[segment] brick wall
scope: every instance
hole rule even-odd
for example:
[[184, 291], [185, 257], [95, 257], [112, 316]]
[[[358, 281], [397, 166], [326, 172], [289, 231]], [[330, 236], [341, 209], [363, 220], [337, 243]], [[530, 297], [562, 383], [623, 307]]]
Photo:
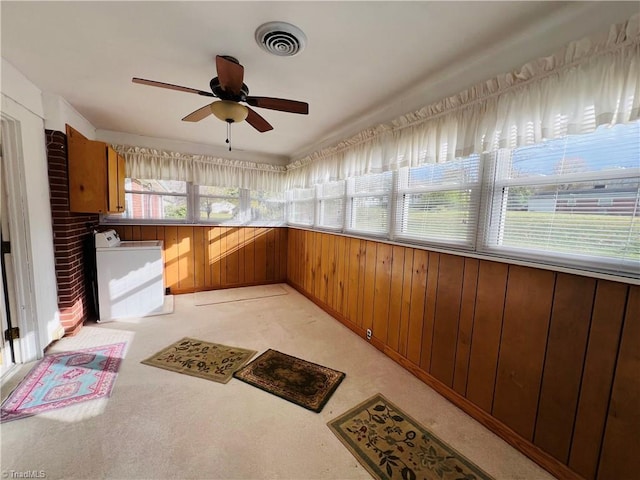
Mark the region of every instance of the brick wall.
[[67, 147], [66, 143], [66, 135], [60, 131], [45, 130], [46, 139], [51, 206], [53, 229], [55, 263], [58, 297], [58, 305], [65, 333], [73, 335], [79, 331], [85, 321], [96, 316], [93, 306], [93, 298], [91, 293], [89, 269], [93, 268], [92, 248], [87, 243], [91, 241], [91, 230], [98, 226], [99, 218], [97, 214], [78, 214], [69, 212]]

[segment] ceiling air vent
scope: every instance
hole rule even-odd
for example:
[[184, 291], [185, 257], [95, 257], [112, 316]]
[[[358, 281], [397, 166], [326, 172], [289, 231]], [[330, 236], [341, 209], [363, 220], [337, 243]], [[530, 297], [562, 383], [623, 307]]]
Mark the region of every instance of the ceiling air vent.
[[298, 27], [284, 22], [270, 22], [262, 25], [255, 31], [255, 37], [258, 44], [266, 51], [274, 55], [281, 56], [293, 56], [301, 52], [304, 48], [306, 44], [306, 36]]

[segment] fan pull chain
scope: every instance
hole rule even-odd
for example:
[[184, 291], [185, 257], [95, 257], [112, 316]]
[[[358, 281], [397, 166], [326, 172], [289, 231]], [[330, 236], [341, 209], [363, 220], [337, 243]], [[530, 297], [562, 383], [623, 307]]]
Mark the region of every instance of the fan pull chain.
[[227, 150], [231, 151], [231, 139], [230, 141], [231, 135], [231, 122], [227, 122], [227, 137], [226, 142], [229, 146], [229, 149]]

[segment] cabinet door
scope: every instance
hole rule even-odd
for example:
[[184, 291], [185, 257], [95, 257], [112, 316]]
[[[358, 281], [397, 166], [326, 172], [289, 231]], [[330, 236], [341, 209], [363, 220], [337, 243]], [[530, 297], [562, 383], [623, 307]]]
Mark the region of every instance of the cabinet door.
[[105, 143], [91, 141], [72, 128], [67, 125], [69, 196], [70, 211], [82, 213], [107, 213], [107, 194], [105, 190], [107, 184], [105, 158]]
[[118, 190], [118, 200], [119, 212], [124, 212], [125, 208], [125, 158], [118, 154], [118, 178], [117, 182]]
[[119, 155], [111, 147], [107, 147], [108, 182], [108, 212], [113, 213], [124, 212], [124, 159]]

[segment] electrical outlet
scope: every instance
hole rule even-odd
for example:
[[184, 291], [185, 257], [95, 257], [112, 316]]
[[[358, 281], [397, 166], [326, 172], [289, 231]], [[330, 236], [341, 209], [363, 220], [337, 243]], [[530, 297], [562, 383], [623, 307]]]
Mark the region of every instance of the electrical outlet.
[[372, 333], [371, 329], [367, 329], [366, 332], [366, 336], [368, 340], [370, 340], [372, 335]]

